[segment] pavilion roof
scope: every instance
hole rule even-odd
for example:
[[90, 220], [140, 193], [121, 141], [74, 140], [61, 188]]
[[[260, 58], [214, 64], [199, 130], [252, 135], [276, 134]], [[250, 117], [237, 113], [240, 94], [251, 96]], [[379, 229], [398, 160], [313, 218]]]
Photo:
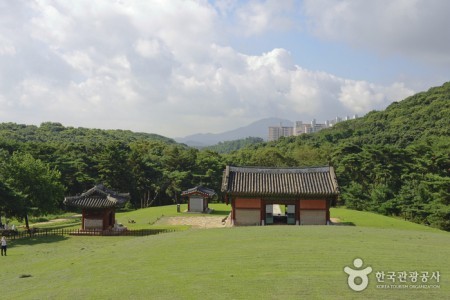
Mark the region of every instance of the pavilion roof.
[[130, 195], [127, 193], [118, 193], [107, 188], [101, 184], [95, 186], [82, 194], [77, 196], [65, 197], [64, 204], [68, 206], [83, 208], [107, 208], [120, 207], [124, 206], [126, 202], [130, 199]]
[[238, 195], [283, 196], [332, 196], [336, 197], [339, 193], [339, 189], [335, 173], [333, 168], [329, 166], [302, 168], [279, 168], [257, 167], [243, 167], [227, 166], [224, 171], [221, 191], [229, 194]]
[[182, 192], [182, 196], [187, 196], [193, 194], [200, 194], [205, 197], [212, 197], [216, 194], [214, 190], [201, 186], [198, 186], [191, 188]]

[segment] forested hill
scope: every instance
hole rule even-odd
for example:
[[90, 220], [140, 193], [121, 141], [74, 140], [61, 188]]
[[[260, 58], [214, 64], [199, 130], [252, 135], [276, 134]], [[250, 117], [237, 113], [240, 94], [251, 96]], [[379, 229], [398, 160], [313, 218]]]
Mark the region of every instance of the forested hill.
[[365, 117], [340, 123], [332, 128], [323, 130], [318, 133], [280, 139], [276, 142], [262, 143], [230, 154], [228, 160], [236, 164], [275, 166], [305, 166], [329, 164], [335, 167], [337, 177], [341, 190], [340, 204], [359, 210], [366, 210], [384, 214], [401, 216], [406, 219], [444, 229], [450, 231], [450, 83], [445, 83], [443, 86], [432, 88], [425, 92], [419, 93], [389, 106], [386, 110], [369, 112]]
[[254, 144], [263, 143], [264, 141], [262, 138], [258, 137], [247, 137], [247, 138], [229, 141], [221, 142], [215, 145], [202, 148], [202, 149], [207, 150], [215, 151], [215, 152], [223, 154], [225, 153], [229, 153]]
[[5, 123], [0, 125], [0, 215], [23, 217], [30, 214], [39, 215], [55, 212], [65, 208], [62, 204], [64, 197], [79, 194], [101, 183], [115, 191], [131, 193], [130, 206], [135, 208], [156, 205], [172, 204], [181, 201], [180, 196], [182, 191], [197, 185], [204, 185], [219, 191], [221, 182], [221, 175], [225, 166], [222, 158], [215, 152], [198, 150], [158, 135], [119, 130], [106, 130], [65, 127], [58, 123], [44, 123], [39, 126]]
[[157, 140], [169, 143], [175, 143], [175, 141], [171, 139], [155, 134], [143, 133], [138, 133], [127, 130], [109, 130], [67, 127], [64, 127], [61, 123], [45, 122], [39, 126], [10, 123], [0, 123], [0, 140], [8, 140], [16, 142], [41, 142], [45, 143], [49, 142], [66, 143], [101, 143], [113, 141], [118, 141], [126, 143], [138, 140]]
[[450, 136], [450, 81], [442, 86], [429, 89], [427, 92], [422, 92], [409, 97], [402, 101], [393, 103], [385, 111], [375, 111], [368, 113], [365, 117], [337, 124], [333, 130], [323, 132], [317, 137], [332, 141], [340, 141], [349, 140], [364, 144], [386, 144], [404, 147], [421, 140], [433, 139]]

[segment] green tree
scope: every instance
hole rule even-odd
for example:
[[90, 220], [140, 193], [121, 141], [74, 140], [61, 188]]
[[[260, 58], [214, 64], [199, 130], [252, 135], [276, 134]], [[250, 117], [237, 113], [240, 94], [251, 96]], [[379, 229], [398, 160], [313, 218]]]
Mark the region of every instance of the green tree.
[[253, 156], [250, 162], [250, 165], [258, 166], [279, 167], [286, 167], [291, 165], [292, 163], [289, 158], [285, 157], [278, 149], [274, 148], [263, 148], [259, 149], [253, 153]]
[[20, 195], [17, 195], [14, 190], [9, 187], [2, 179], [0, 182], [0, 223], [2, 223], [2, 216], [15, 216], [18, 212], [21, 217], [24, 214], [20, 213], [22, 211]]
[[97, 165], [98, 177], [99, 181], [109, 187], [117, 190], [126, 191], [130, 191], [133, 185], [133, 180], [134, 180], [130, 171], [128, 159], [129, 147], [127, 144], [120, 142], [110, 142], [102, 147], [102, 149], [96, 154], [95, 161]]
[[28, 226], [28, 214], [39, 215], [51, 213], [56, 211], [60, 208], [64, 195], [64, 188], [60, 181], [60, 172], [49, 167], [49, 165], [40, 160], [32, 158], [31, 154], [15, 152], [2, 167], [2, 173], [7, 185], [11, 188], [14, 194], [20, 196], [13, 200], [20, 200], [17, 205], [13, 205], [15, 211], [13, 213], [18, 217], [25, 217]]
[[136, 207], [140, 207], [142, 208], [151, 206], [164, 193], [161, 188], [163, 180], [163, 172], [162, 157], [166, 144], [156, 141], [140, 141], [130, 144], [130, 148], [131, 152], [129, 156], [130, 171], [131, 171], [135, 180], [135, 186], [136, 194], [134, 198], [138, 199], [139, 203], [134, 203]]
[[214, 189], [217, 193], [220, 192], [222, 177], [223, 170], [225, 169], [225, 164], [222, 157], [218, 153], [208, 150], [202, 150], [197, 155], [195, 166], [195, 170], [193, 174], [194, 185], [202, 185]]
[[368, 195], [367, 190], [363, 188], [364, 187], [360, 184], [355, 182], [351, 182], [350, 185], [343, 188], [342, 200], [343, 200], [345, 206], [351, 209], [360, 210], [365, 210], [367, 206], [367, 202], [369, 198]]
[[176, 171], [178, 170], [170, 172], [168, 171], [165, 172], [164, 176], [166, 184], [165, 185], [165, 191], [168, 196], [172, 198], [172, 203], [179, 203], [179, 196], [183, 190], [189, 187], [191, 176], [190, 172], [182, 171]]

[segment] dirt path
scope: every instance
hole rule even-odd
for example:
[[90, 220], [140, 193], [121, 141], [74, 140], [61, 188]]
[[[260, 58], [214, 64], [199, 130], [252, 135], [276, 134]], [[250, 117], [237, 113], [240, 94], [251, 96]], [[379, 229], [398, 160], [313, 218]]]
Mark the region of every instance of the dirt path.
[[330, 218], [330, 222], [331, 221], [333, 225], [343, 225], [339, 223], [342, 221], [338, 218]]
[[[225, 216], [191, 216], [189, 217], [164, 217], [157, 221], [156, 225], [189, 225], [195, 228], [220, 228], [229, 226], [227, 222], [229, 218]], [[226, 221], [224, 223], [223, 221], [226, 217]]]

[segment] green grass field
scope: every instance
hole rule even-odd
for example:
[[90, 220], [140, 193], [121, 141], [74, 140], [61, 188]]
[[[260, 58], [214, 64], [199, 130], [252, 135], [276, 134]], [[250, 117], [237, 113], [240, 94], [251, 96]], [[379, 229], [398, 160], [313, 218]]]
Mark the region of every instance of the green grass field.
[[392, 217], [388, 217], [370, 212], [357, 211], [343, 208], [331, 208], [330, 212], [331, 218], [338, 218], [342, 224], [346, 225], [355, 226], [379, 228], [383, 228], [387, 229], [390, 228], [394, 229], [411, 230], [438, 232], [442, 232], [443, 231], [434, 228], [425, 226], [411, 222]]
[[[334, 208], [331, 215], [356, 226], [278, 226], [207, 229], [193, 229], [147, 237], [59, 237], [28, 239], [11, 241], [8, 257], [1, 257], [0, 292], [3, 298], [18, 299], [282, 299], [442, 299], [448, 299], [450, 294], [450, 259], [448, 255], [450, 247], [450, 234], [400, 220], [367, 213]], [[430, 281], [429, 285], [439, 285], [441, 288], [403, 289], [378, 289], [375, 273], [380, 271], [389, 272], [441, 272], [440, 282]], [[369, 287], [361, 292], [352, 291], [347, 284], [347, 276], [343, 270], [345, 266], [352, 266], [354, 258], [362, 258], [366, 266], [371, 266], [373, 271], [369, 276]], [[133, 218], [139, 227], [139, 222], [149, 222], [151, 214], [157, 217], [160, 213], [151, 208], [121, 215], [124, 219]], [[175, 206], [157, 209], [176, 210]]]

